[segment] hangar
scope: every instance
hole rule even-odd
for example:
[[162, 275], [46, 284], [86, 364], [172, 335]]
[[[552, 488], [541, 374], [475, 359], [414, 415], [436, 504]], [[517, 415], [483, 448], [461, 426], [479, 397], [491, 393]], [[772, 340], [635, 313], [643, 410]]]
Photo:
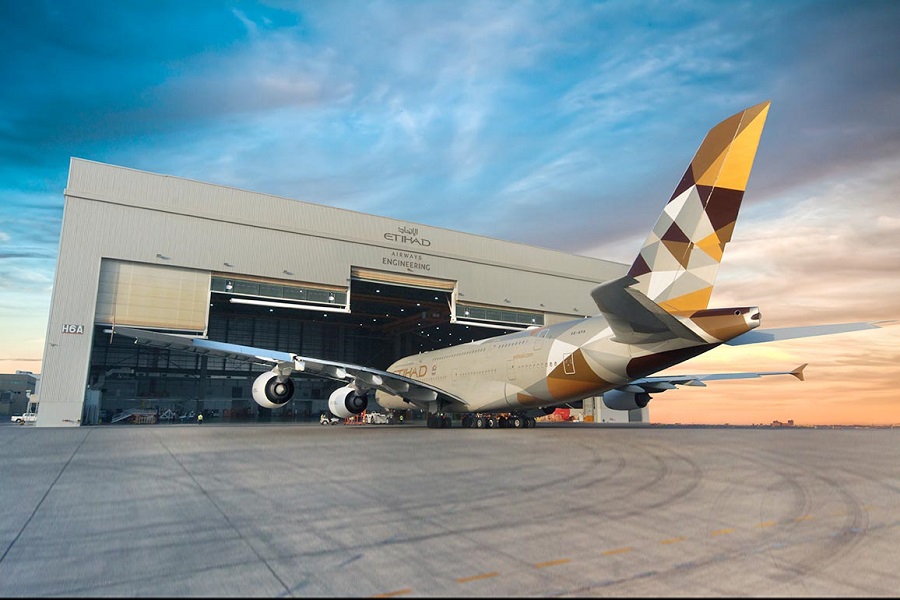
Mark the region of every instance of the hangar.
[[249, 392], [254, 379], [267, 368], [227, 359], [135, 345], [130, 339], [111, 333], [117, 325], [207, 337], [216, 340], [383, 368], [403, 355], [596, 313], [589, 291], [599, 282], [624, 275], [627, 265], [476, 235], [191, 180], [71, 158], [44, 358], [37, 426], [79, 426], [141, 410], [179, 414], [207, 411], [229, 418], [308, 418], [319, 413], [334, 385], [323, 379], [302, 379], [291, 403], [273, 413], [255, 405]]

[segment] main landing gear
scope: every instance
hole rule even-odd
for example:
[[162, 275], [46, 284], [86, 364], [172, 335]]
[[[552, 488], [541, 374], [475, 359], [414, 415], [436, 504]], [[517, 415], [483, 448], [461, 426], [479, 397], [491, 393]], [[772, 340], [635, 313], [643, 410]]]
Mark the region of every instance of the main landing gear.
[[[468, 413], [462, 417], [462, 428], [486, 429], [499, 428], [513, 428], [517, 429], [534, 428], [536, 424], [535, 418], [516, 413], [508, 414], [488, 414]], [[428, 413], [426, 424], [428, 428], [450, 428], [452, 424], [450, 416], [437, 413]]]
[[514, 428], [518, 429], [535, 427], [536, 423], [535, 418], [517, 414], [503, 414], [499, 415], [491, 414], [479, 414], [468, 414], [463, 417], [462, 422], [463, 427], [480, 429], [503, 428]]
[[436, 413], [429, 413], [427, 417], [427, 428], [450, 428], [452, 423], [450, 416]]

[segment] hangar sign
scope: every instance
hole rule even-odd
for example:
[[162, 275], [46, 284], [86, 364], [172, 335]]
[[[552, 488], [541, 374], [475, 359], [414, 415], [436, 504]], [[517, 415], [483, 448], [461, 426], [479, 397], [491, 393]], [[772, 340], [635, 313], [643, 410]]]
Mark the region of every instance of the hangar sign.
[[64, 324], [62, 328], [62, 333], [67, 334], [84, 334], [84, 326], [80, 324]]

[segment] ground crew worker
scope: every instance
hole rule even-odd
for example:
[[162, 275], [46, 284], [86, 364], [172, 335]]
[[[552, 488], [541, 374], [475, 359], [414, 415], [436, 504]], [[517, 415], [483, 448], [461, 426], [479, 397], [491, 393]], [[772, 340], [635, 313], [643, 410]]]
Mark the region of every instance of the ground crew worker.
[[197, 420], [198, 424], [202, 424], [203, 422], [203, 415], [201, 412], [199, 415], [198, 413]]

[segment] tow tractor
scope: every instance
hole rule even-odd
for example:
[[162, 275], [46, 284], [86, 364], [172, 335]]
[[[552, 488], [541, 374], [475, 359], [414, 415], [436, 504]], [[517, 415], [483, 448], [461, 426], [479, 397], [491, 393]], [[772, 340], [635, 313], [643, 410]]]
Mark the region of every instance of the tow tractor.
[[323, 412], [320, 416], [320, 425], [335, 425], [341, 423], [342, 419], [330, 414]]

